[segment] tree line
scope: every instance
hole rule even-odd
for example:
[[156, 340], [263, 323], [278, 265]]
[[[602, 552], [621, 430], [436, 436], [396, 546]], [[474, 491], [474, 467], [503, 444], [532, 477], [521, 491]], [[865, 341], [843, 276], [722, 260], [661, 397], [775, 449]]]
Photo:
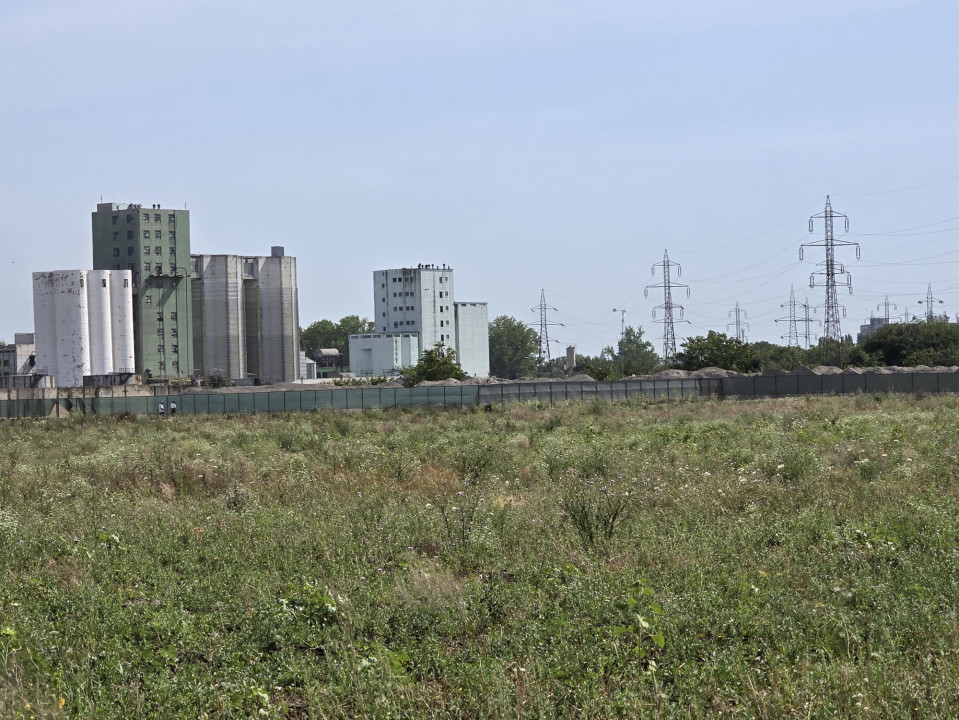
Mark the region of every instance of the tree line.
[[[807, 349], [761, 341], [750, 343], [715, 331], [687, 338], [671, 362], [664, 361], [644, 334], [643, 328], [626, 326], [616, 345], [605, 346], [598, 356], [579, 355], [574, 368], [567, 368], [565, 354], [548, 362], [540, 356], [540, 338], [535, 330], [514, 317], [501, 315], [489, 323], [490, 372], [493, 377], [509, 379], [586, 374], [598, 380], [613, 380], [636, 375], [645, 375], [669, 368], [677, 368], [692, 371], [707, 367], [715, 367], [745, 373], [776, 369], [786, 371], [802, 366], [830, 365], [844, 367], [939, 365], [959, 365], [959, 325], [936, 320], [886, 325], [855, 343], [849, 334], [840, 341], [822, 341]], [[335, 348], [340, 352], [344, 369], [349, 368], [349, 335], [372, 332], [374, 325], [370, 320], [349, 314], [338, 322], [320, 320], [301, 330], [301, 346], [310, 357], [319, 348]], [[424, 353], [425, 365], [408, 373], [410, 379], [446, 379], [435, 376], [459, 377], [462, 372], [451, 349], [438, 347]]]

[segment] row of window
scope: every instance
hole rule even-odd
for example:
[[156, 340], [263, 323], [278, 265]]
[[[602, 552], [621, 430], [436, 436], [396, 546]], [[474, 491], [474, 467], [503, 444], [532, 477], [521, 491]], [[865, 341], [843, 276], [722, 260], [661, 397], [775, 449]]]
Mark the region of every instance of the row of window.
[[[158, 363], [158, 370], [163, 371], [165, 370], [165, 366], [166, 364], [164, 360], [160, 360]], [[176, 360], [172, 362], [172, 368], [174, 372], [179, 372], [179, 364]]]
[[[162, 327], [158, 327], [157, 332], [158, 337], [162, 338], [164, 334], [164, 331]], [[177, 337], [178, 333], [176, 327], [171, 329], [170, 334], [171, 337]]]
[[[165, 353], [165, 345], [157, 345], [157, 351], [160, 355]], [[178, 345], [172, 345], [171, 348], [173, 354], [178, 354]]]
[[[143, 268], [144, 272], [148, 273], [154, 270], [158, 272], [162, 272], [162, 268], [163, 266], [161, 262], [158, 262], [154, 264], [150, 262], [145, 262]], [[169, 274], [176, 275], [176, 265], [171, 263], [169, 266]]]
[[[170, 311], [170, 318], [173, 322], [177, 320], [177, 311]], [[162, 312], [157, 312], [157, 320], [162, 322], [164, 319]]]
[[[151, 239], [151, 230], [143, 230], [142, 233], [143, 240], [148, 241]], [[155, 230], [152, 237], [156, 240], [162, 240], [162, 230]], [[176, 231], [168, 231], [168, 240], [175, 243], [176, 237]], [[112, 234], [112, 238], [114, 242], [120, 242], [120, 235], [119, 231], [114, 231]], [[129, 229], [126, 233], [126, 240], [134, 240], [134, 231]]]
[[414, 311], [415, 306], [394, 306], [393, 309], [394, 312]]
[[[158, 223], [162, 222], [162, 217], [160, 213], [153, 213], [153, 222]], [[151, 218], [150, 213], [142, 213], [142, 222], [149, 223]], [[114, 214], [112, 217], [112, 224], [115, 225], [119, 224], [119, 214]], [[175, 223], [175, 213], [168, 213], [168, 223]], [[129, 224], [133, 222], [134, 214], [126, 214], [126, 222]]]

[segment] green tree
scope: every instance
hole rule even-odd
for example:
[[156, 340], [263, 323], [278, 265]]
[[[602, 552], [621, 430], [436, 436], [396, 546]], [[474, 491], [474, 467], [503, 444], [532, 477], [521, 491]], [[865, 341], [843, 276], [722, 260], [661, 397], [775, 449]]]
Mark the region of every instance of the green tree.
[[757, 368], [757, 362], [749, 345], [736, 338], [732, 338], [723, 333], [709, 331], [706, 337], [698, 336], [689, 338], [682, 343], [682, 350], [676, 354], [676, 362], [683, 369], [692, 371], [707, 367], [714, 367], [741, 372], [754, 372]]
[[606, 353], [614, 366], [619, 368], [622, 376], [651, 374], [661, 367], [662, 363], [653, 346], [649, 341], [644, 339], [642, 327], [635, 328], [627, 326], [618, 342], [615, 352], [611, 347], [606, 349]]
[[338, 323], [325, 319], [314, 322], [301, 331], [301, 347], [310, 358], [317, 349], [337, 349], [340, 353], [344, 368], [349, 366], [349, 335], [373, 332], [375, 325], [371, 320], [354, 315], [349, 315], [340, 319]]
[[516, 318], [504, 315], [495, 318], [489, 325], [490, 373], [495, 377], [514, 379], [535, 374], [536, 368], [536, 356], [539, 345], [539, 335]]
[[401, 371], [401, 376], [403, 383], [406, 387], [412, 387], [423, 381], [432, 381], [450, 379], [465, 380], [467, 375], [456, 360], [455, 350], [445, 347], [441, 342], [437, 342], [433, 348], [424, 352], [417, 364]]
[[864, 352], [875, 358], [878, 364], [895, 366], [932, 365], [959, 365], [959, 325], [946, 323], [940, 320], [886, 325], [864, 338], [860, 345]]

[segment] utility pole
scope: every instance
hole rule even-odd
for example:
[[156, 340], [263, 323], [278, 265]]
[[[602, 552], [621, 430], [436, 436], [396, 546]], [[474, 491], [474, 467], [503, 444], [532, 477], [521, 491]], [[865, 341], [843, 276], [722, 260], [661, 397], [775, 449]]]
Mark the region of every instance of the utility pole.
[[745, 332], [745, 330], [749, 328], [749, 324], [742, 321], [746, 316], [747, 314], [744, 309], [740, 309], [738, 301], [737, 302], [735, 308], [729, 312], [728, 316], [734, 316], [735, 318], [734, 322], [727, 324], [727, 330], [731, 325], [735, 326], [735, 336], [740, 342], [745, 343], [747, 342]]
[[552, 325], [557, 325], [562, 326], [562, 323], [547, 320], [547, 311], [551, 310], [555, 312], [557, 309], [546, 304], [545, 295], [545, 290], [542, 288], [540, 304], [530, 309], [534, 312], [539, 312], [539, 332], [540, 344], [538, 358], [538, 373], [542, 371], [544, 355], [548, 365], [551, 361], [548, 331], [548, 327]]
[[[625, 322], [626, 308], [613, 308], [613, 312], [617, 312], [621, 313], [621, 326], [620, 345], [624, 345], [625, 331]], [[624, 348], [620, 346], [619, 353], [621, 356], [622, 369], [621, 370], [623, 377], [625, 377], [625, 355]]]
[[802, 307], [804, 311], [804, 318], [802, 321], [804, 325], [804, 331], [801, 335], [805, 340], [805, 346], [807, 350], [810, 346], [810, 340], [816, 338], [815, 334], [810, 332], [809, 328], [811, 323], [818, 323], [822, 326], [822, 321], [810, 318], [810, 311], [815, 312], [815, 308], [808, 303], [808, 298], [805, 298]]
[[796, 303], [793, 286], [790, 287], [790, 297], [788, 305], [783, 303], [780, 307], [784, 308], [789, 307], [789, 314], [788, 318], [784, 318], [776, 319], [775, 322], [789, 322], [789, 326], [788, 335], [780, 336], [783, 339], [787, 339], [787, 346], [792, 347], [799, 347], [799, 336], [796, 323]]
[[833, 211], [829, 197], [827, 195], [825, 209], [822, 213], [811, 216], [809, 222], [809, 231], [813, 232], [815, 219], [825, 219], [825, 232], [823, 241], [803, 244], [800, 249], [800, 260], [803, 260], [803, 249], [809, 247], [824, 247], [826, 252], [826, 261], [817, 264], [824, 269], [815, 272], [810, 275], [810, 288], [816, 288], [815, 275], [825, 276], [826, 293], [824, 338], [831, 341], [842, 342], [842, 335], [840, 325], [840, 310], [845, 316], [845, 308], [839, 304], [836, 291], [836, 276], [845, 276], [848, 289], [852, 294], [852, 278], [845, 270], [843, 265], [835, 260], [835, 246], [855, 246], [857, 260], [860, 256], [860, 245], [855, 242], [835, 239], [833, 230], [835, 218], [843, 218], [846, 232], [849, 228], [849, 220], [846, 215]]
[[925, 304], [925, 317], [927, 322], [935, 319], [934, 308], [935, 303], [943, 304], [942, 300], [933, 297], [931, 283], [928, 286], [926, 298], [925, 300], [920, 300], [918, 304]]
[[901, 318], [901, 322], [908, 323], [917, 319], [913, 316], [911, 316], [907, 306], [904, 307], [904, 313]]
[[[664, 303], [654, 308], [651, 315], [656, 319], [656, 310], [663, 310], [663, 319], [654, 321], [664, 324], [663, 351], [663, 359], [668, 362], [673, 360], [677, 353], [674, 322], [689, 322], [682, 319], [684, 312], [684, 307], [673, 303], [672, 294], [672, 288], [685, 288], [687, 297], [691, 294], [688, 285], [673, 282], [671, 278], [671, 270], [675, 266], [677, 277], [681, 276], [681, 266], [677, 263], [670, 261], [668, 257], [668, 252], [664, 251], [664, 258], [662, 262], [651, 265], [651, 275], [655, 276], [655, 270], [657, 266], [661, 267], [661, 271], [664, 279], [662, 283], [647, 285], [644, 291], [646, 298], [650, 288], [663, 288], [664, 294]], [[679, 319], [674, 318], [674, 311], [678, 311]]]

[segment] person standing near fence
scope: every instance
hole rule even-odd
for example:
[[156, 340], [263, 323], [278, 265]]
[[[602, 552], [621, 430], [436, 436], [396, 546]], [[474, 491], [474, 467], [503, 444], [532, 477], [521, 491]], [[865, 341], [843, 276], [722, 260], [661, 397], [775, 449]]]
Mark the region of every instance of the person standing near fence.
[[164, 416], [165, 412], [165, 406], [163, 402], [161, 400], [158, 405], [158, 414], [160, 417]]
[[170, 410], [170, 413], [171, 417], [176, 415], [177, 411], [177, 406], [175, 401], [171, 401], [169, 406]]

